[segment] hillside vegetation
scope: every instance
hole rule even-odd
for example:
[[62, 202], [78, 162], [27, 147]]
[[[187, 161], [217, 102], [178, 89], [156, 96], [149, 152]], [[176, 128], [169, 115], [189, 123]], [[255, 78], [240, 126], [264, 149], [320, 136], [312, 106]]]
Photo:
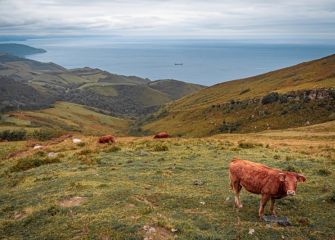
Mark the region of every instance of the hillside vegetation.
[[178, 100], [161, 109], [157, 113], [146, 119], [143, 129], [154, 132], [164, 130], [176, 135], [201, 136], [224, 132], [251, 132], [269, 129], [279, 129], [320, 123], [335, 119], [335, 54], [321, 59], [308, 62], [249, 78], [226, 82], [207, 88]]
[[95, 135], [114, 134], [120, 136], [127, 134], [130, 122], [129, 120], [113, 117], [97, 112], [97, 109], [89, 109], [88, 107], [76, 104], [64, 102], [57, 102], [53, 107], [40, 110], [30, 111], [22, 111], [12, 112], [1, 115], [0, 124], [0, 130], [11, 129], [20, 129], [24, 128], [30, 132], [34, 130], [43, 129], [47, 128], [57, 130], [66, 133], [75, 132], [87, 135]]
[[[34, 150], [27, 142], [12, 142], [0, 143], [0, 236], [6, 239], [116, 239], [183, 239], [187, 240], [212, 239], [310, 239], [321, 240], [334, 238], [335, 204], [335, 139], [334, 132], [327, 132], [329, 128], [334, 128], [335, 122], [329, 122], [325, 131], [321, 131], [321, 125], [316, 129], [292, 129], [285, 131], [269, 131], [261, 133], [243, 134], [224, 134], [208, 138], [175, 138], [163, 140], [154, 140], [150, 137], [140, 138], [117, 138], [116, 145], [98, 145], [96, 137], [75, 136], [82, 139], [84, 144], [79, 145], [73, 144], [71, 139], [67, 139], [62, 142], [42, 142], [42, 149]], [[233, 156], [265, 164], [274, 167], [303, 174], [307, 179], [305, 183], [298, 184], [296, 196], [282, 199], [276, 201], [277, 215], [288, 217], [291, 225], [286, 227], [273, 223], [266, 223], [258, 219], [258, 209], [260, 197], [243, 190], [241, 194], [242, 209], [234, 209], [234, 196], [229, 186], [228, 166]], [[266, 207], [266, 216], [270, 212]]]
[[64, 101], [71, 102], [102, 109], [114, 116], [131, 117], [137, 117], [155, 111], [160, 106], [185, 95], [200, 90], [203, 86], [183, 82], [175, 80], [160, 80], [152, 82], [148, 79], [144, 79], [136, 76], [126, 76], [114, 74], [98, 69], [86, 68], [68, 70], [54, 63], [43, 63], [7, 54], [0, 53], [0, 80], [2, 83], [0, 86], [0, 111], [5, 112], [10, 110], [25, 109], [40, 109], [50, 105], [56, 101]]

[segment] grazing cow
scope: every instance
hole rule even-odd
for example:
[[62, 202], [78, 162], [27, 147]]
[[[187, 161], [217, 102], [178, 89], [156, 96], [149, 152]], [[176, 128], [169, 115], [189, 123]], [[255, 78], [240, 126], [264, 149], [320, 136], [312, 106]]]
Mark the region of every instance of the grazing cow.
[[154, 139], [165, 138], [169, 138], [169, 134], [166, 132], [161, 132], [157, 134], [154, 136]]
[[235, 159], [230, 163], [229, 170], [231, 187], [235, 193], [235, 204], [237, 208], [242, 208], [239, 195], [243, 186], [248, 191], [255, 194], [261, 194], [261, 197], [259, 211], [259, 217], [262, 219], [264, 215], [264, 208], [269, 199], [271, 201], [270, 210], [272, 215], [275, 215], [274, 207], [275, 199], [279, 199], [288, 196], [294, 196], [296, 192], [297, 182], [303, 182], [306, 180], [304, 176], [294, 172], [281, 171], [281, 170], [268, 167], [264, 165], [245, 160]]
[[105, 135], [107, 136], [102, 136], [98, 139], [98, 143], [102, 144], [109, 143], [114, 143], [116, 142], [115, 138], [111, 135]]

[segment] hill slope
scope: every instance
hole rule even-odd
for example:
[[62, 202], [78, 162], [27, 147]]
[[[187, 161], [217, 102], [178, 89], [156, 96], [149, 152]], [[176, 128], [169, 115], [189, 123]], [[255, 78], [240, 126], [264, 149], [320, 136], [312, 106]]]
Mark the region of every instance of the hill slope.
[[165, 93], [169, 96], [174, 100], [178, 99], [184, 96], [198, 91], [204, 88], [202, 85], [186, 83], [181, 81], [170, 79], [162, 80], [153, 81], [148, 83], [149, 87]]
[[50, 128], [63, 131], [78, 132], [88, 135], [102, 135], [107, 134], [126, 135], [128, 131], [129, 120], [113, 117], [96, 112], [96, 110], [88, 108], [84, 106], [76, 104], [64, 102], [57, 102], [52, 108], [48, 108], [41, 110], [12, 112], [2, 115], [0, 119], [0, 129], [7, 129], [24, 128], [28, 130], [32, 130], [42, 128]]
[[[321, 59], [308, 62], [249, 78], [221, 83], [187, 96], [170, 104], [150, 118], [143, 128], [150, 131], [159, 131], [166, 130], [173, 134], [177, 134], [193, 136], [201, 136], [223, 132], [249, 132], [267, 129], [276, 129], [302, 126], [331, 120], [334, 116], [334, 92], [331, 88], [335, 88], [335, 54]], [[309, 91], [319, 89], [318, 91]]]
[[[164, 81], [166, 80], [156, 81], [162, 83], [157, 87], [156, 82], [152, 82], [148, 79], [132, 76], [126, 76], [114, 74], [98, 69], [88, 68], [73, 69], [69, 70], [53, 63], [43, 63], [7, 54], [0, 54], [0, 75], [2, 82], [6, 82], [6, 86], [0, 86], [0, 92], [4, 93], [0, 100], [0, 110], [5, 111], [18, 109], [34, 109], [44, 107], [56, 101], [64, 101], [76, 103], [106, 110], [113, 115], [127, 117], [134, 117], [152, 112], [161, 105], [203, 88], [202, 86], [173, 80]], [[30, 94], [29, 88], [33, 89], [34, 94], [31, 99], [27, 98], [22, 102], [22, 98], [12, 93], [18, 89], [25, 96]], [[171, 92], [177, 82], [179, 87]]]

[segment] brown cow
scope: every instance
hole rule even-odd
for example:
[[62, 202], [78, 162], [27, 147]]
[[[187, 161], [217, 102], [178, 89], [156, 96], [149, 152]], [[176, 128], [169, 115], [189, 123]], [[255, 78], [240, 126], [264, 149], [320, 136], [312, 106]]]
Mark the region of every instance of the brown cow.
[[105, 143], [114, 143], [116, 142], [115, 138], [111, 135], [105, 135], [107, 136], [102, 136], [98, 139], [98, 143], [104, 144]]
[[165, 138], [169, 138], [169, 134], [166, 132], [161, 132], [157, 134], [154, 136], [154, 139]]
[[229, 167], [231, 186], [235, 193], [235, 204], [237, 208], [242, 208], [239, 195], [243, 186], [249, 192], [262, 195], [261, 197], [259, 211], [259, 217], [263, 219], [264, 213], [264, 208], [268, 200], [271, 200], [270, 210], [272, 215], [275, 215], [274, 207], [275, 199], [279, 199], [288, 196], [294, 196], [296, 192], [297, 182], [303, 182], [306, 180], [304, 176], [294, 172], [289, 172], [271, 168], [261, 164], [245, 160], [233, 159]]

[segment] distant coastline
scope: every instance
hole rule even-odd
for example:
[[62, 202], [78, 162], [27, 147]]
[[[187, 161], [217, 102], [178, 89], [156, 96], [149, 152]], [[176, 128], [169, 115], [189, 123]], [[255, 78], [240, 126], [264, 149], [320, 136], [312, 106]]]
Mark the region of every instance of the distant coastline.
[[48, 52], [44, 49], [40, 48], [35, 48], [27, 45], [14, 43], [2, 43], [4, 44], [0, 44], [0, 52], [2, 53], [6, 53], [17, 56], [22, 57], [29, 56], [29, 55], [45, 53]]
[[[133, 75], [154, 80], [161, 79], [176, 79], [208, 86], [230, 80], [243, 78], [260, 74], [296, 64], [302, 62], [308, 61], [335, 53], [335, 45], [297, 45], [263, 44], [249, 44], [220, 42], [196, 41], [176, 41], [118, 42], [108, 38], [104, 39], [84, 38], [58, 38], [56, 39], [32, 39], [21, 43], [28, 45], [46, 49], [47, 53], [28, 56], [29, 59], [45, 62], [53, 62], [68, 68], [81, 68], [87, 66], [101, 69], [121, 75]], [[177, 66], [173, 63], [183, 63], [183, 66]]]

